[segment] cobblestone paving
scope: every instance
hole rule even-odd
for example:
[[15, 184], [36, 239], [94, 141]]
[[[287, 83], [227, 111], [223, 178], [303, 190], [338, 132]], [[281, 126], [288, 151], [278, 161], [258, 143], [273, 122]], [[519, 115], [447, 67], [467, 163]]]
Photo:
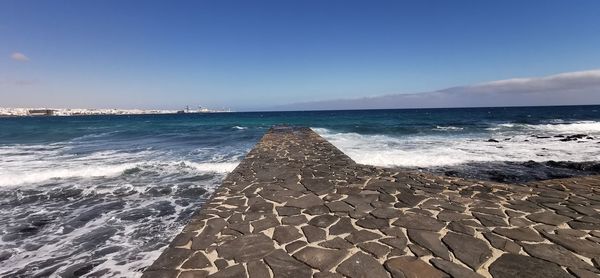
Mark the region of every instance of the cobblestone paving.
[[600, 177], [596, 176], [513, 185], [404, 172], [357, 164], [310, 129], [280, 127], [271, 129], [233, 172], [225, 180], [219, 189], [146, 272], [143, 277], [376, 277], [600, 277]]

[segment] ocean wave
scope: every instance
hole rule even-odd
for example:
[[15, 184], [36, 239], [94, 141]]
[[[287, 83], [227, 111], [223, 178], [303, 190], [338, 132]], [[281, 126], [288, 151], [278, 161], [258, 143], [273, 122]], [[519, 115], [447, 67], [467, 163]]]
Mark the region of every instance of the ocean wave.
[[243, 130], [247, 129], [247, 127], [239, 126], [235, 126], [232, 128], [239, 130]]
[[461, 127], [449, 126], [435, 126], [437, 127], [433, 130], [451, 131], [455, 131], [461, 130], [465, 129]]
[[513, 161], [546, 161], [550, 160], [561, 161], [595, 161], [600, 155], [600, 144], [592, 140], [588, 140], [565, 142], [560, 141], [556, 138], [537, 138], [527, 134], [512, 135], [509, 140], [502, 139], [497, 142], [487, 142], [490, 134], [451, 136], [432, 135], [428, 136], [407, 136], [397, 137], [385, 135], [367, 135], [355, 133], [343, 133], [321, 128], [313, 128], [313, 130], [328, 140], [358, 163], [387, 167], [435, 167], [449, 165], [455, 165], [473, 162]]
[[202, 162], [180, 161], [153, 161], [155, 162], [133, 163], [128, 163], [109, 165], [91, 165], [87, 166], [65, 165], [59, 166], [63, 168], [53, 167], [50, 169], [38, 169], [34, 171], [29, 171], [29, 169], [11, 170], [6, 170], [0, 169], [0, 186], [10, 186], [39, 183], [62, 179], [79, 178], [83, 178], [114, 177], [126, 174], [152, 170], [176, 173], [183, 168], [189, 168], [200, 173], [219, 173], [221, 174], [231, 172], [240, 162]]
[[522, 131], [543, 132], [551, 134], [573, 134], [577, 133], [596, 134], [600, 133], [600, 122], [596, 121], [578, 121], [570, 123], [564, 123], [564, 121], [552, 120], [551, 123], [543, 124], [527, 124], [507, 123], [495, 124], [494, 126], [486, 128], [486, 130], [493, 131], [514, 131], [512, 130]]

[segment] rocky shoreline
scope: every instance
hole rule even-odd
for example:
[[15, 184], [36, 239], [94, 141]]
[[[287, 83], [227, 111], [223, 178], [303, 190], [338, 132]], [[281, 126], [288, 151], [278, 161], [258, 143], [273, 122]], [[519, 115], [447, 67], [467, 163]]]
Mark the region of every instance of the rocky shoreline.
[[[592, 176], [531, 182], [524, 184], [509, 184], [382, 168], [357, 164], [309, 128], [276, 127], [270, 130], [195, 215], [157, 260], [144, 273], [143, 277], [492, 277], [597, 277], [600, 273], [600, 176]], [[566, 165], [570, 167], [589, 167], [585, 165]]]

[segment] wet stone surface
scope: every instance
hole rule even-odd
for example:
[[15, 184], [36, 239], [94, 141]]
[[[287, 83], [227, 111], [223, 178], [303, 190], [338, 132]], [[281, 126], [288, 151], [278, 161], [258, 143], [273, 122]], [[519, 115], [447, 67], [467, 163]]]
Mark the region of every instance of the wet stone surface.
[[[241, 163], [224, 181], [222, 185], [193, 217], [181, 233], [145, 273], [143, 277], [473, 277], [598, 277], [600, 270], [600, 177], [594, 176], [541, 181], [524, 184], [506, 184], [433, 175], [420, 172], [409, 172], [357, 164], [317, 134], [306, 128], [275, 127], [271, 129]], [[139, 217], [136, 213], [122, 217]]]

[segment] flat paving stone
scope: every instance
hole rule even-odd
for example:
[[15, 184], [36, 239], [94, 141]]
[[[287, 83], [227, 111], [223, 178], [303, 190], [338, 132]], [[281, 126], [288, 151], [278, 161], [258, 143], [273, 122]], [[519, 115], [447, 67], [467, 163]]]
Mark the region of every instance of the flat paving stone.
[[517, 228], [498, 228], [494, 229], [494, 232], [501, 235], [514, 240], [532, 242], [539, 242], [544, 241], [544, 238], [540, 235], [534, 230], [529, 228], [523, 227]]
[[252, 261], [247, 264], [248, 277], [253, 278], [270, 278], [271, 276], [269, 270], [267, 266], [264, 262], [260, 261]]
[[198, 212], [192, 215], [188, 224], [163, 253], [144, 273], [143, 277], [227, 277], [378, 277], [482, 277], [477, 272], [494, 277], [597, 277], [600, 270], [600, 175], [532, 182], [517, 185], [433, 175], [429, 173], [377, 167], [357, 164], [328, 142], [308, 128], [286, 127], [273, 127], [224, 180]]
[[593, 268], [593, 266], [585, 262], [564, 247], [554, 244], [522, 244], [525, 251], [532, 256], [538, 258], [548, 261], [553, 262], [559, 265], [576, 268], [581, 268], [588, 269]]
[[243, 278], [248, 277], [248, 276], [245, 269], [243, 265], [239, 264], [231, 266], [230, 266], [208, 276], [210, 278]]
[[380, 235], [376, 233], [366, 230], [358, 230], [353, 232], [348, 236], [345, 239], [350, 242], [354, 244], [355, 244], [380, 238]]
[[391, 273], [393, 278], [418, 278], [422, 277], [435, 278], [449, 278], [450, 276], [443, 272], [435, 268], [421, 260], [413, 257], [405, 256], [406, 257], [401, 257], [390, 259], [385, 262], [385, 268]]
[[550, 211], [542, 211], [544, 212], [534, 213], [526, 216], [526, 218], [535, 222], [542, 223], [550, 225], [559, 225], [573, 219], [569, 218], [571, 217], [564, 216], [554, 213]]
[[205, 268], [211, 266], [211, 262], [209, 260], [203, 252], [197, 252], [191, 256], [182, 266], [182, 268], [187, 269], [200, 269]]
[[509, 278], [520, 277], [543, 278], [572, 278], [573, 276], [569, 274], [556, 264], [543, 260], [527, 256], [515, 254], [506, 253], [499, 258], [490, 265], [489, 271], [493, 278]]
[[329, 234], [332, 235], [338, 235], [343, 234], [350, 233], [356, 230], [356, 229], [353, 225], [350, 218], [346, 217], [343, 217], [336, 223], [330, 227], [329, 228]]
[[482, 278], [485, 277], [481, 275], [468, 268], [462, 266], [443, 259], [436, 258], [432, 258], [430, 261], [434, 266], [448, 274], [453, 277], [468, 278]]
[[302, 235], [298, 229], [292, 226], [278, 226], [274, 228], [273, 239], [277, 241], [280, 244], [284, 244], [290, 242], [291, 242], [302, 237]]
[[446, 224], [445, 223], [434, 218], [416, 214], [405, 214], [392, 223], [392, 225], [399, 226], [409, 229], [415, 229], [433, 231], [437, 232], [441, 230]]
[[327, 203], [326, 205], [332, 213], [333, 212], [349, 212], [353, 210], [354, 210], [354, 208], [345, 202], [341, 201], [335, 201], [333, 202]]
[[323, 204], [323, 200], [321, 199], [317, 196], [313, 194], [308, 194], [303, 196], [296, 199], [289, 200], [286, 204], [286, 206], [299, 208], [306, 209], [311, 207], [318, 206]]
[[335, 238], [320, 243], [317, 245], [324, 247], [332, 249], [349, 249], [355, 246], [344, 239], [339, 237], [335, 237]]
[[312, 272], [311, 268], [304, 264], [293, 258], [286, 252], [282, 250], [278, 249], [270, 254], [270, 255], [264, 258], [265, 262], [269, 265], [273, 273], [274, 277], [294, 278], [295, 277], [312, 277]]
[[251, 234], [238, 237], [234, 239], [225, 242], [217, 248], [218, 255], [229, 260], [233, 259], [239, 262], [246, 262], [262, 258], [270, 253], [274, 250], [274, 244], [272, 239], [262, 234]]
[[600, 244], [590, 241], [569, 236], [561, 235], [544, 234], [545, 237], [549, 239], [553, 242], [562, 246], [576, 253], [589, 257], [595, 257], [600, 256]]
[[388, 273], [380, 263], [370, 255], [368, 255], [362, 252], [358, 252], [340, 264], [336, 269], [336, 271], [348, 277], [355, 278], [389, 278]]
[[492, 253], [487, 244], [483, 240], [457, 233], [449, 232], [443, 237], [443, 241], [452, 251], [457, 258], [473, 269], [477, 269], [491, 257]]
[[332, 215], [320, 215], [311, 219], [307, 224], [312, 225], [318, 227], [325, 228], [329, 226], [335, 222], [339, 219], [339, 217]]
[[418, 230], [408, 229], [408, 236], [411, 241], [431, 251], [435, 256], [440, 257], [447, 260], [450, 260], [450, 252], [442, 242], [439, 234], [433, 232]]
[[364, 251], [378, 258], [382, 258], [386, 256], [390, 251], [390, 248], [387, 246], [379, 243], [373, 242], [365, 242], [357, 244], [358, 247]]
[[308, 246], [294, 253], [293, 257], [300, 261], [305, 263], [308, 265], [321, 271], [328, 271], [339, 263], [346, 257], [347, 251], [337, 250], [332, 250]]
[[322, 229], [314, 226], [308, 225], [303, 227], [302, 226], [302, 230], [309, 243], [310, 243], [327, 239], [326, 238], [326, 234], [325, 230]]

